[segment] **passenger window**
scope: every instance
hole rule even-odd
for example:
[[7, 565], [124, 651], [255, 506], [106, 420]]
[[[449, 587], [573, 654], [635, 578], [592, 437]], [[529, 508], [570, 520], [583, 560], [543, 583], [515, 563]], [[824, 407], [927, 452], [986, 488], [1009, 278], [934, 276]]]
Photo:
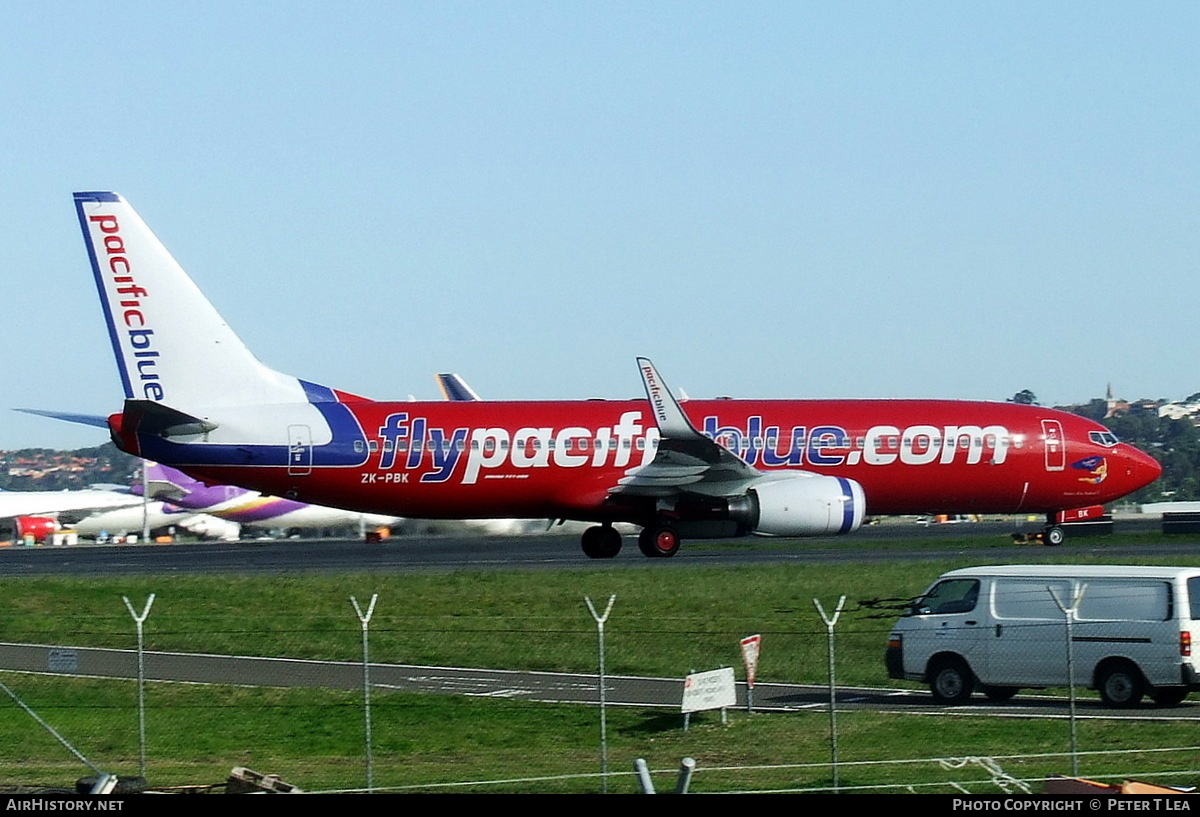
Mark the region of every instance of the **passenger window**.
[[970, 579], [953, 579], [938, 583], [923, 597], [916, 602], [911, 609], [909, 615], [935, 615], [972, 612], [977, 604], [979, 593], [979, 581]]

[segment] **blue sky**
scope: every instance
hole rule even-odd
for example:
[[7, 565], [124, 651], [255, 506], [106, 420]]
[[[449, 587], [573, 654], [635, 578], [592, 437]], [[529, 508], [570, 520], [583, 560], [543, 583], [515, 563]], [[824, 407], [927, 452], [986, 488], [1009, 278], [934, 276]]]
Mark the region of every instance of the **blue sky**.
[[[437, 397], [432, 373], [457, 370], [486, 398], [637, 397], [636, 354], [651, 356], [669, 383], [693, 396], [1006, 398], [1026, 387], [1050, 404], [1100, 397], [1110, 380], [1119, 396], [1180, 398], [1200, 390], [1200, 275], [1200, 64], [1195, 43], [1200, 7], [1193, 3], [900, 3], [16, 2], [0, 3], [0, 93], [3, 199], [0, 250], [9, 341], [0, 404], [109, 414], [122, 396], [69, 194], [75, 190], [115, 190], [126, 196], [260, 358], [277, 369], [375, 398]], [[0, 447], [99, 445], [105, 433], [8, 412], [0, 424]]]

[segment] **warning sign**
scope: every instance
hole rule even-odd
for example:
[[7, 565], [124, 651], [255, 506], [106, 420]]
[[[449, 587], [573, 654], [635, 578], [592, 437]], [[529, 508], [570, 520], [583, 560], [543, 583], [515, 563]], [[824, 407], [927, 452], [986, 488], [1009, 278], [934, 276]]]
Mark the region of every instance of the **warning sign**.
[[756, 634], [742, 639], [740, 643], [744, 662], [747, 673], [747, 683], [749, 688], [753, 688], [755, 681], [761, 643], [761, 635]]
[[730, 707], [736, 705], [735, 678], [733, 668], [729, 667], [722, 669], [688, 675], [685, 680], [681, 712], [686, 713]]

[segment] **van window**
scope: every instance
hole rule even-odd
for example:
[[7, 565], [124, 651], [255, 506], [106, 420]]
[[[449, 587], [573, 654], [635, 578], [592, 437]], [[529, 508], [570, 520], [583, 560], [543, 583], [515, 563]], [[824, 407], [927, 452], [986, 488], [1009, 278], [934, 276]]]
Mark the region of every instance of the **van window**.
[[1053, 588], [1059, 599], [1065, 604], [1070, 605], [1072, 601], [1071, 583], [1067, 580], [1029, 579], [1015, 579], [1003, 578], [996, 581], [994, 592], [994, 609], [997, 618], [1035, 620], [1065, 621], [1065, 615], [1059, 607], [1048, 588]]
[[909, 615], [933, 615], [971, 612], [975, 608], [979, 593], [979, 581], [972, 579], [952, 579], [938, 583], [923, 597], [916, 602], [910, 610]]
[[1187, 587], [1189, 599], [1189, 610], [1191, 619], [1200, 619], [1200, 577], [1193, 577], [1188, 579], [1187, 583]]
[[1078, 620], [1093, 620], [1167, 621], [1172, 617], [1172, 608], [1170, 586], [1167, 582], [1148, 582], [1144, 584], [1134, 584], [1127, 581], [1119, 582], [1091, 580], [1087, 581], [1077, 615]]

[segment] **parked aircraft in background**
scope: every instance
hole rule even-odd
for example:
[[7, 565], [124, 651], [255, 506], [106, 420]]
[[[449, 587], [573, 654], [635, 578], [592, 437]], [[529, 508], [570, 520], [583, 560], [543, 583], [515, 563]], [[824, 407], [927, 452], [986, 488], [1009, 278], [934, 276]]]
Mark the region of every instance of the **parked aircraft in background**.
[[615, 521], [642, 525], [638, 546], [647, 556], [671, 556], [683, 537], [798, 536], [853, 532], [870, 513], [1053, 513], [1112, 501], [1153, 481], [1161, 471], [1156, 462], [1085, 418], [1036, 406], [929, 400], [824, 401], [689, 399], [684, 412], [648, 359], [637, 361], [647, 399], [531, 402], [379, 402], [273, 371], [256, 359], [129, 205], [113, 192], [76, 193], [74, 198], [126, 396], [123, 409], [108, 419], [114, 442], [126, 452], [168, 464], [207, 482], [242, 485], [294, 500], [409, 517], [436, 518], [538, 517], [594, 521], [581, 540], [588, 557], [612, 557], [621, 549]]
[[20, 541], [28, 535], [39, 541], [57, 529], [59, 517], [69, 515], [76, 517], [104, 509], [114, 509], [141, 505], [142, 498], [129, 492], [89, 488], [80, 490], [46, 491], [0, 491], [0, 542]]
[[9, 518], [19, 516], [43, 516], [72, 511], [85, 511], [97, 509], [122, 507], [141, 504], [141, 498], [129, 492], [88, 488], [81, 490], [41, 491], [0, 491], [0, 518]]
[[174, 507], [215, 517], [240, 526], [261, 530], [305, 530], [356, 527], [363, 529], [376, 529], [395, 525], [404, 520], [394, 516], [350, 511], [304, 503], [272, 496], [265, 496], [257, 492], [229, 485], [206, 485], [179, 471], [157, 463], [146, 463], [149, 495]]
[[94, 539], [101, 542], [119, 539], [123, 540], [131, 534], [140, 536], [143, 530], [157, 531], [173, 528], [191, 533], [199, 537], [235, 541], [241, 537], [240, 526], [236, 523], [158, 500], [150, 500], [143, 506], [139, 497], [139, 504], [135, 506], [95, 512], [65, 526], [80, 536]]

